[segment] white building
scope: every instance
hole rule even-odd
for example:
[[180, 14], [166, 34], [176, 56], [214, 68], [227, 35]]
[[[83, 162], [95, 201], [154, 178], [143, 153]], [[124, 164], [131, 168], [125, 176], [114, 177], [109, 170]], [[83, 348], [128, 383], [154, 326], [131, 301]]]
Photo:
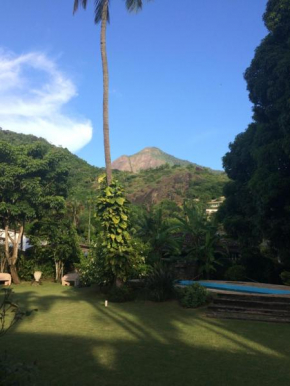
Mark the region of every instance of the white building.
[[[20, 250], [25, 251], [29, 248], [31, 247], [29, 240], [24, 234], [22, 238], [22, 244], [21, 241], [18, 247]], [[0, 230], [0, 245], [4, 245], [5, 243], [5, 230], [1, 229]], [[19, 235], [19, 232], [9, 231], [9, 234], [12, 239], [17, 239]], [[9, 246], [12, 246], [10, 239], [9, 240]]]

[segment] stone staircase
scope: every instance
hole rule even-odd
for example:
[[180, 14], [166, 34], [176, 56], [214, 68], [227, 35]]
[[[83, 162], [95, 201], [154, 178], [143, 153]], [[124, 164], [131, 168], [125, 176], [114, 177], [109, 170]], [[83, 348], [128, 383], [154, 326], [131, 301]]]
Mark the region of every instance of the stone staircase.
[[290, 297], [249, 294], [236, 294], [232, 292], [230, 293], [217, 293], [212, 302], [208, 307], [207, 316], [215, 318], [248, 320], [272, 322], [290, 323]]

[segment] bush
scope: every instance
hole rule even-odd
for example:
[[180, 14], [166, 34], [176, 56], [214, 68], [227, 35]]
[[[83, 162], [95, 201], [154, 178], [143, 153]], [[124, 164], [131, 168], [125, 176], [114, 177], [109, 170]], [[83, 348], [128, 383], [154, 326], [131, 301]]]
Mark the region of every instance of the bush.
[[210, 295], [209, 293], [204, 287], [197, 283], [195, 283], [190, 286], [181, 288], [177, 290], [180, 303], [183, 307], [188, 308], [196, 308], [200, 306], [204, 305], [209, 301]]
[[112, 302], [120, 303], [134, 300], [135, 296], [135, 294], [133, 290], [125, 285], [124, 285], [120, 287], [113, 286], [109, 292], [108, 293], [108, 300]]
[[33, 275], [36, 270], [38, 270], [42, 272], [42, 279], [49, 279], [54, 277], [54, 269], [53, 262], [51, 261], [42, 262], [38, 262], [34, 259], [32, 259], [24, 255], [22, 255], [19, 260], [18, 267], [18, 272], [20, 279], [24, 280], [25, 281], [30, 281], [33, 279]]
[[288, 271], [283, 271], [280, 275], [281, 278], [283, 282], [283, 284], [288, 285], [290, 286], [290, 272]]
[[235, 281], [240, 281], [245, 280], [246, 276], [246, 270], [244, 266], [240, 265], [234, 265], [227, 269], [227, 270], [225, 273], [225, 278], [226, 280]]
[[173, 298], [175, 293], [174, 288], [174, 279], [173, 272], [170, 270], [161, 266], [155, 266], [153, 272], [147, 277], [146, 282], [146, 287], [148, 298], [153, 301], [162, 302]]
[[5, 351], [0, 357], [0, 385], [6, 386], [21, 385], [28, 385], [32, 386], [37, 384], [36, 383], [37, 367], [35, 363], [31, 365], [27, 365], [26, 363], [20, 361], [16, 361], [13, 356], [9, 357]]

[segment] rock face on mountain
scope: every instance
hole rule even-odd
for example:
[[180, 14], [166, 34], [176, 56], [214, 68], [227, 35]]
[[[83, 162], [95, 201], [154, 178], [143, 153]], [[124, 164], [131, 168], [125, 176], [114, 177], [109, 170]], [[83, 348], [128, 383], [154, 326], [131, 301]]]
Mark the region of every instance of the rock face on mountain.
[[178, 165], [183, 166], [193, 164], [188, 161], [181, 160], [170, 155], [155, 147], [148, 147], [135, 154], [131, 156], [124, 155], [115, 160], [112, 164], [112, 168], [123, 171], [127, 171], [135, 173], [141, 170], [149, 169], [153, 169], [163, 165], [167, 164], [171, 166]]

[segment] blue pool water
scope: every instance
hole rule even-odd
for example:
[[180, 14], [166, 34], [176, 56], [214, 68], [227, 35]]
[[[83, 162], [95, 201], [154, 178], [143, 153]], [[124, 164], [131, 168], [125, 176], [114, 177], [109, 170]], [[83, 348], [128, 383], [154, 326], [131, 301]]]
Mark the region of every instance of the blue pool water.
[[212, 289], [226, 290], [230, 291], [243, 292], [250, 293], [265, 294], [286, 295], [290, 295], [290, 291], [286, 290], [274, 289], [268, 288], [264, 288], [252, 286], [249, 286], [234, 284], [219, 283], [207, 282], [199, 281], [183, 280], [179, 280], [178, 284], [186, 286], [193, 285], [191, 284], [197, 283], [207, 288]]

